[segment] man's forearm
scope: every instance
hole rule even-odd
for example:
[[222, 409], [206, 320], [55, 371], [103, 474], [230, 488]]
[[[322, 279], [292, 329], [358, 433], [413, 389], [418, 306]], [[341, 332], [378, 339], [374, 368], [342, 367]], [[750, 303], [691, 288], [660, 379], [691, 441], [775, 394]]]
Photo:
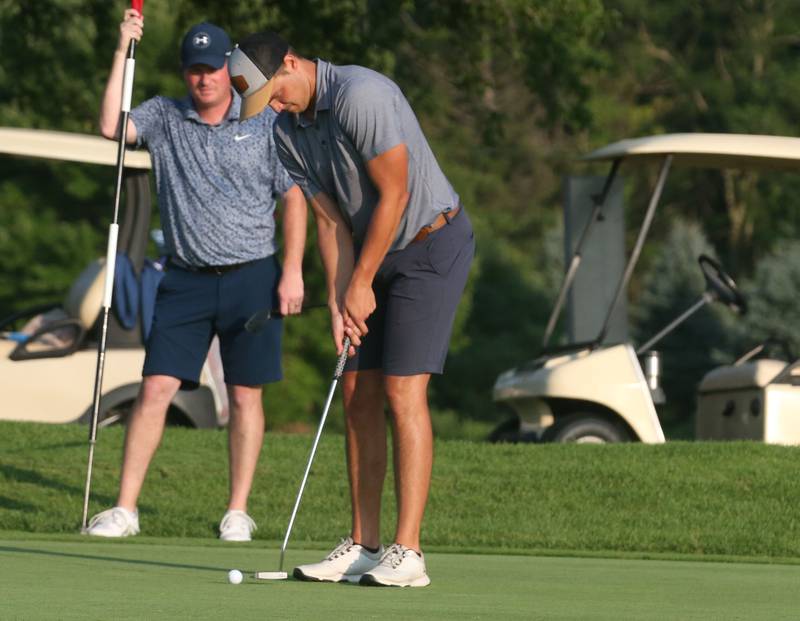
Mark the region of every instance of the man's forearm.
[[372, 215], [366, 236], [365, 242], [354, 270], [353, 279], [367, 285], [371, 284], [378, 269], [393, 243], [399, 223], [401, 219], [407, 203], [408, 194], [396, 196], [382, 196]]
[[348, 234], [343, 239], [343, 232], [340, 227], [322, 222], [317, 219], [318, 247], [325, 272], [328, 295], [328, 306], [332, 311], [341, 312], [343, 297], [353, 272], [354, 260], [354, 253], [351, 239]]
[[380, 198], [371, 217], [362, 249], [353, 276], [353, 282], [360, 287], [370, 286], [379, 267], [394, 241], [399, 224], [409, 199], [408, 189], [408, 152], [405, 144], [399, 144], [366, 163], [370, 178], [379, 191]]
[[284, 195], [283, 233], [284, 243], [283, 264], [284, 270], [301, 271], [306, 238], [307, 218], [307, 205], [301, 190], [296, 185]]
[[328, 304], [332, 312], [341, 313], [343, 298], [353, 272], [354, 260], [354, 251], [351, 231], [344, 221], [334, 201], [324, 191], [313, 196], [310, 202], [315, 215], [318, 247], [325, 272], [328, 295]]
[[113, 139], [117, 138], [119, 134], [120, 113], [122, 93], [122, 84], [124, 75], [126, 56], [126, 51], [117, 49], [114, 54], [112, 65], [101, 105], [99, 120], [100, 131], [103, 136]]

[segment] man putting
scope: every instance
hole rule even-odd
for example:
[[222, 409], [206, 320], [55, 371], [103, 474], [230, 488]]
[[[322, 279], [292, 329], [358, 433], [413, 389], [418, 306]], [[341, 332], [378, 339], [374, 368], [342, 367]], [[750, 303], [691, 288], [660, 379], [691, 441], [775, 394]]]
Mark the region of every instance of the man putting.
[[[288, 172], [310, 200], [316, 219], [319, 247], [325, 270], [333, 337], [338, 353], [346, 333], [355, 345], [343, 377], [348, 472], [351, 492], [352, 533], [320, 563], [296, 567], [293, 575], [302, 580], [359, 582], [366, 585], [425, 586], [430, 583], [420, 545], [420, 529], [429, 490], [434, 445], [426, 394], [431, 373], [442, 373], [458, 301], [463, 293], [474, 251], [473, 229], [457, 195], [440, 168], [404, 95], [389, 78], [361, 66], [342, 66], [301, 57], [276, 33], [262, 32], [247, 37], [233, 50], [229, 63], [232, 84], [243, 97], [242, 120], [269, 106], [280, 113], [274, 128], [277, 152]], [[387, 463], [385, 402], [391, 414], [398, 515], [393, 544], [383, 550], [379, 530], [381, 498]]]

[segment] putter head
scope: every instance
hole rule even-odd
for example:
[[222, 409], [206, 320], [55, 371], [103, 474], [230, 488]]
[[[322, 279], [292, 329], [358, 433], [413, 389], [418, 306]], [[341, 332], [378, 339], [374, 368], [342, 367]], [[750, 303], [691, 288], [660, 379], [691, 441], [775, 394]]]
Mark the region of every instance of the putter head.
[[288, 578], [287, 572], [281, 571], [263, 571], [259, 572], [256, 572], [254, 576], [256, 580], [284, 580]]
[[[257, 333], [264, 328], [267, 322], [273, 319], [282, 319], [284, 316], [279, 309], [263, 309], [253, 314], [244, 324], [245, 330], [251, 333]], [[302, 311], [313, 309], [327, 308], [327, 304], [311, 304], [303, 307]]]

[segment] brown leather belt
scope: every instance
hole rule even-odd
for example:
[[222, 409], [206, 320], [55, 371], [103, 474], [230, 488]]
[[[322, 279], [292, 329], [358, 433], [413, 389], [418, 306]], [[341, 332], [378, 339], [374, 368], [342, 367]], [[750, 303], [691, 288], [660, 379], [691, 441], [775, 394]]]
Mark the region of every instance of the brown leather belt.
[[414, 238], [412, 239], [412, 243], [416, 243], [425, 239], [432, 233], [451, 221], [460, 211], [460, 206], [456, 206], [456, 207], [446, 212], [440, 213], [434, 221], [434, 222], [421, 228]]

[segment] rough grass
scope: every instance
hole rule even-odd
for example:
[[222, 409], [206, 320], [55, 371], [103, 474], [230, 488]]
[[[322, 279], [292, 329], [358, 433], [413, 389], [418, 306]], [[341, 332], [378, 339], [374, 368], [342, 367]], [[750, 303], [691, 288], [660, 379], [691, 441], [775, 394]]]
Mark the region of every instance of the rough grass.
[[[441, 440], [437, 445], [432, 488], [423, 533], [425, 547], [463, 551], [623, 553], [753, 557], [763, 559], [800, 559], [800, 481], [796, 475], [798, 449], [751, 443], [700, 443], [676, 442], [658, 446], [635, 444], [608, 446], [568, 445], [497, 445]], [[0, 422], [0, 530], [34, 533], [75, 533], [79, 527], [87, 455], [86, 428], [75, 426], [56, 426]], [[227, 498], [226, 432], [169, 428], [151, 469], [139, 504], [143, 536], [213, 538]], [[292, 537], [293, 545], [327, 547], [348, 531], [349, 509], [342, 436], [329, 434], [323, 436]], [[268, 434], [249, 510], [258, 523], [257, 538], [272, 542], [281, 541], [313, 438], [308, 435]], [[97, 511], [112, 505], [115, 498], [123, 429], [101, 430], [97, 449], [91, 509]], [[390, 540], [395, 519], [391, 480], [386, 480], [382, 538]]]

